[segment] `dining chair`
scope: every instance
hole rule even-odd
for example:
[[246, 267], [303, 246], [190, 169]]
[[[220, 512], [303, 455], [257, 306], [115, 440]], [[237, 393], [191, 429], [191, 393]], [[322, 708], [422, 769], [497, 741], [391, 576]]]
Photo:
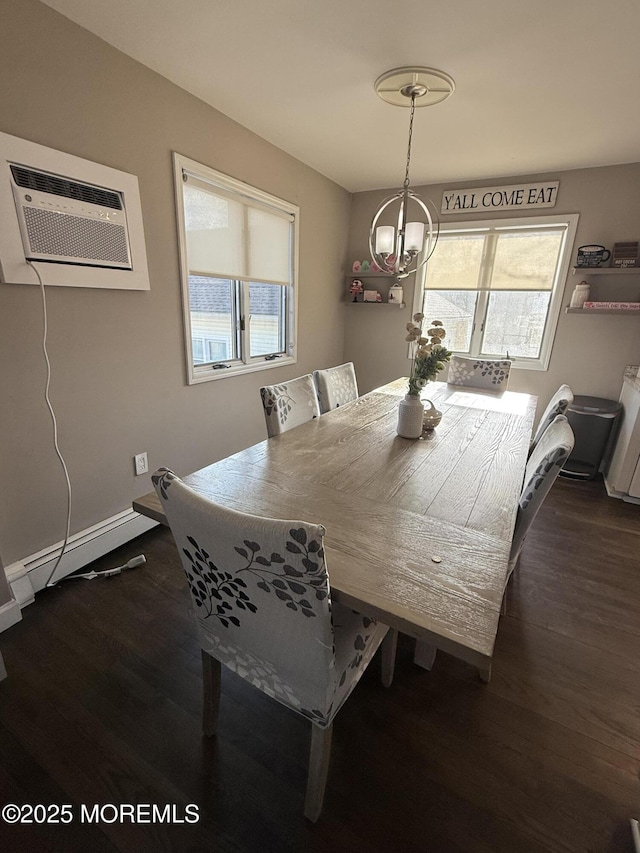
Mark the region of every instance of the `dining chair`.
[[[505, 589], [518, 563], [525, 539], [544, 501], [574, 445], [574, 435], [566, 417], [562, 415], [557, 415], [544, 432], [527, 461], [523, 488], [519, 500], [515, 526], [510, 553]], [[506, 613], [506, 599], [503, 595], [502, 614]]]
[[275, 385], [261, 387], [260, 392], [265, 416], [267, 431], [269, 438], [280, 434], [320, 416], [320, 409], [314, 379], [310, 373], [287, 382]]
[[483, 360], [453, 355], [450, 360], [447, 380], [448, 384], [487, 390], [507, 391], [512, 361], [508, 360]]
[[200, 640], [203, 670], [203, 731], [208, 737], [216, 733], [221, 683], [221, 663], [269, 696], [311, 721], [311, 743], [304, 815], [315, 823], [321, 811], [329, 764], [333, 720], [382, 643], [382, 680], [386, 687], [392, 683], [397, 632], [332, 600], [324, 546], [325, 527], [318, 524], [258, 517], [220, 506], [191, 488], [167, 468], [160, 468], [151, 477], [175, 540], [187, 577]]
[[551, 398], [541, 417], [535, 434], [530, 445], [530, 454], [548, 427], [557, 415], [564, 415], [569, 405], [573, 402], [574, 396], [571, 389], [568, 385], [564, 384], [560, 387]]
[[358, 398], [358, 392], [357, 381], [353, 362], [349, 362], [332, 368], [314, 371], [314, 380], [316, 385], [321, 413], [323, 414]]

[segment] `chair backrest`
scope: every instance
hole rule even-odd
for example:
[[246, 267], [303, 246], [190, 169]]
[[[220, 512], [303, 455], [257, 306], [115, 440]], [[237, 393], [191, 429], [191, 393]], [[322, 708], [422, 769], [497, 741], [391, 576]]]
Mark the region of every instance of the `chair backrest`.
[[573, 402], [574, 396], [569, 386], [563, 383], [551, 398], [546, 408], [541, 417], [535, 434], [531, 443], [530, 452], [536, 446], [545, 431], [557, 415], [564, 415], [569, 405]]
[[320, 411], [315, 384], [311, 373], [277, 385], [260, 387], [260, 391], [265, 417], [267, 430], [269, 438], [280, 434], [320, 416]]
[[511, 364], [511, 360], [483, 360], [453, 355], [450, 360], [447, 381], [450, 384], [459, 386], [472, 387], [480, 389], [504, 391], [508, 386]]
[[332, 368], [315, 371], [313, 375], [316, 384], [321, 414], [325, 413], [358, 398], [358, 388], [353, 362], [349, 362]]
[[526, 466], [524, 485], [519, 501], [517, 516], [510, 556], [510, 563], [514, 562], [520, 554], [525, 538], [542, 504], [574, 446], [574, 435], [565, 415], [558, 415], [548, 427], [530, 456]]
[[277, 520], [250, 515], [222, 507], [193, 490], [168, 469], [162, 468], [154, 473], [152, 479], [175, 540], [188, 580], [202, 648], [267, 694], [308, 716], [316, 709], [326, 714], [328, 701], [334, 695], [336, 674], [334, 655], [330, 589], [324, 555], [324, 527], [305, 522]]

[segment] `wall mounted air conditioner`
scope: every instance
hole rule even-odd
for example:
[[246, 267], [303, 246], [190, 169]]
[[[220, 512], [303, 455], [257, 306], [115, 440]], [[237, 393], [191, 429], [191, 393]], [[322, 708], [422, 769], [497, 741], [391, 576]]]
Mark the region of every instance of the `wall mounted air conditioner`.
[[5, 134], [0, 133], [0, 270], [3, 282], [38, 284], [37, 277], [26, 261], [38, 262], [42, 280], [48, 285], [133, 289], [149, 289], [149, 284], [138, 182], [135, 176]]

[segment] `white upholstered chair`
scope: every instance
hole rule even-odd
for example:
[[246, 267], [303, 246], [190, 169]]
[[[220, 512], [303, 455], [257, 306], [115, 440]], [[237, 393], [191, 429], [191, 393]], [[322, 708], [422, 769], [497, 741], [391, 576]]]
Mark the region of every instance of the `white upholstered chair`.
[[553, 421], [557, 415], [564, 415], [569, 405], [573, 402], [574, 396], [569, 386], [563, 383], [551, 398], [539, 421], [537, 429], [530, 446], [530, 452], [532, 452], [547, 428]]
[[[523, 488], [519, 500], [515, 527], [510, 554], [507, 584], [517, 564], [526, 537], [535, 518], [566, 460], [574, 447], [574, 435], [565, 415], [557, 415], [544, 432], [527, 461]], [[502, 612], [506, 613], [506, 604], [503, 596]]]
[[353, 362], [349, 362], [335, 367], [317, 371], [313, 374], [317, 390], [321, 414], [325, 413], [354, 400], [358, 397], [357, 381]]
[[269, 438], [280, 434], [320, 416], [320, 411], [315, 384], [311, 373], [292, 380], [277, 385], [260, 387], [260, 392], [264, 411], [267, 430]]
[[221, 507], [188, 487], [171, 470], [161, 468], [151, 477], [176, 542], [188, 580], [202, 651], [204, 699], [203, 706], [203, 730], [208, 737], [216, 732], [222, 663], [260, 690], [311, 721], [312, 737], [304, 815], [314, 822], [320, 814], [328, 770], [333, 720], [383, 641], [383, 682], [388, 686], [392, 682], [396, 634], [382, 624], [331, 601], [331, 590], [325, 562], [324, 528], [318, 524], [262, 518]]
[[507, 390], [511, 365], [511, 360], [485, 360], [453, 355], [450, 360], [447, 379], [447, 383], [451, 385], [469, 387], [485, 390], [502, 391]]

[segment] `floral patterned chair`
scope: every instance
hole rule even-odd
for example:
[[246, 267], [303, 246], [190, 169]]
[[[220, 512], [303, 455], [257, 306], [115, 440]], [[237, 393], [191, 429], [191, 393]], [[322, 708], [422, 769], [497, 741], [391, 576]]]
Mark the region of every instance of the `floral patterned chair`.
[[320, 416], [320, 411], [316, 389], [312, 375], [308, 374], [281, 384], [261, 387], [260, 391], [269, 439]]
[[548, 427], [553, 421], [557, 415], [564, 415], [569, 405], [573, 402], [574, 396], [569, 386], [564, 384], [554, 393], [540, 419], [537, 429], [530, 446], [530, 454]]
[[352, 361], [339, 366], [322, 370], [317, 370], [313, 374], [317, 390], [321, 413], [323, 414], [358, 398], [358, 389], [354, 366]]
[[314, 822], [320, 814], [328, 770], [333, 720], [383, 641], [383, 684], [392, 683], [397, 632], [332, 601], [325, 559], [323, 526], [315, 524], [258, 517], [224, 508], [195, 492], [169, 470], [161, 467], [151, 477], [175, 539], [188, 580], [202, 651], [204, 699], [203, 706], [203, 730], [208, 737], [216, 732], [222, 664], [271, 697], [312, 721], [312, 736], [304, 815]]
[[503, 391], [507, 390], [511, 365], [511, 360], [483, 360], [453, 355], [450, 361], [447, 380], [448, 384], [475, 388], [484, 390]]
[[[510, 554], [508, 575], [505, 584], [505, 588], [518, 562], [526, 536], [535, 518], [566, 460], [574, 448], [574, 435], [566, 417], [558, 414], [544, 432], [530, 456], [526, 466], [524, 484], [519, 501], [515, 527]], [[506, 613], [506, 602], [503, 596], [502, 613]]]

